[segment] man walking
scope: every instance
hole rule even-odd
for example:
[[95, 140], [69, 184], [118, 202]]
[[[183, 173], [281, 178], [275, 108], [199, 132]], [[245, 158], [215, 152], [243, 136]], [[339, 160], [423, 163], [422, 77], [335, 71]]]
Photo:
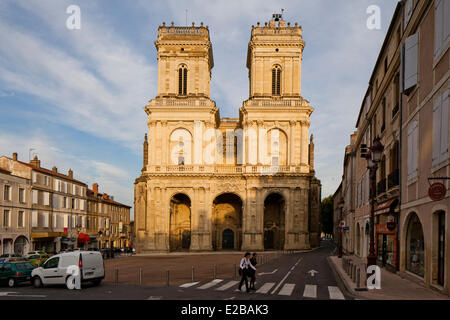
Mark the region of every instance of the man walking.
[[256, 273], [256, 268], [251, 264], [250, 259], [250, 253], [246, 252], [240, 263], [239, 269], [239, 273], [241, 277], [241, 278], [238, 289], [242, 292], [242, 286], [245, 281], [245, 285], [247, 293], [251, 293], [250, 289], [248, 285], [248, 276], [251, 276], [250, 271], [248, 270], [253, 269]]

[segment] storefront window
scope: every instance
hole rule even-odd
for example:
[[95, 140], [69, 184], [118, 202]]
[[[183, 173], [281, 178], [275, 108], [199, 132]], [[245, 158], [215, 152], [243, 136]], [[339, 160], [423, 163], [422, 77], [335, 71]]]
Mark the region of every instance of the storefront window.
[[425, 272], [424, 268], [424, 240], [422, 228], [421, 224], [417, 215], [413, 213], [408, 224], [407, 234], [406, 249], [406, 269], [411, 272], [423, 277]]

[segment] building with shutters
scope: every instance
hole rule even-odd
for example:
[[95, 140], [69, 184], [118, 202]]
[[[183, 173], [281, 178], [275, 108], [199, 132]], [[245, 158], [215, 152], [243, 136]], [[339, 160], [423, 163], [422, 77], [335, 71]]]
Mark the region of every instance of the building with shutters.
[[[346, 160], [350, 149], [356, 155], [354, 170], [355, 196], [348, 196], [342, 187], [344, 202], [355, 202], [355, 220], [348, 231], [354, 239], [353, 253], [364, 259], [368, 256], [370, 226], [369, 222], [370, 206], [369, 173], [366, 159], [361, 158], [361, 144], [370, 146], [375, 137], [379, 137], [384, 147], [383, 156], [377, 171], [375, 198], [375, 245], [378, 265], [433, 287], [445, 293], [450, 294], [450, 239], [448, 231], [450, 226], [449, 161], [449, 91], [450, 0], [434, 0], [427, 1], [405, 0], [398, 3], [372, 73], [356, 124], [356, 139], [346, 149]], [[432, 200], [427, 193], [432, 182], [442, 182], [447, 191], [441, 200]]]
[[239, 118], [221, 118], [215, 103], [210, 97], [211, 70], [214, 64], [208, 26], [181, 27], [161, 25], [158, 29], [158, 38], [155, 43], [158, 54], [158, 95], [146, 106], [148, 133], [145, 137], [142, 174], [135, 182], [135, 243], [137, 252], [186, 250], [195, 251], [234, 249], [240, 250], [306, 249], [318, 246], [320, 233], [319, 216], [321, 184], [315, 177], [313, 139], [309, 135], [310, 116], [314, 109], [301, 95], [301, 66], [304, 44], [301, 27], [276, 18], [262, 25], [252, 26], [247, 55], [247, 66], [249, 74], [249, 97], [239, 110]]

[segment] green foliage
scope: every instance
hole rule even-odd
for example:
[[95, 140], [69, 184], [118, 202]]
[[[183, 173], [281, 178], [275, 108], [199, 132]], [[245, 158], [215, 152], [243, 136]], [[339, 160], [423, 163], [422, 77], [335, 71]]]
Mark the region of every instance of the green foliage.
[[330, 195], [322, 200], [321, 205], [321, 210], [320, 215], [322, 232], [326, 234], [332, 234], [333, 232], [333, 199], [332, 195]]

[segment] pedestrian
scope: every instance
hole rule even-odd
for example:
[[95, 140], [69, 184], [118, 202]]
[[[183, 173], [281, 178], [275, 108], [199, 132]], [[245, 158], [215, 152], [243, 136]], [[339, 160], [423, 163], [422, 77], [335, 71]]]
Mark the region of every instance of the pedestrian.
[[[250, 289], [255, 290], [256, 290], [255, 286], [256, 276], [256, 269], [255, 270], [254, 270], [250, 268], [249, 271], [251, 279], [250, 282]], [[255, 267], [256, 268], [257, 262], [257, 252], [253, 253], [252, 257], [250, 260], [251, 265]]]
[[249, 269], [253, 269], [256, 273], [256, 268], [251, 264], [250, 259], [250, 255], [252, 255], [248, 252], [246, 252], [240, 263], [239, 268], [239, 274], [241, 278], [238, 289], [242, 292], [242, 286], [245, 281], [245, 284], [247, 293], [251, 293], [250, 289], [248, 285], [248, 277], [250, 276]]

